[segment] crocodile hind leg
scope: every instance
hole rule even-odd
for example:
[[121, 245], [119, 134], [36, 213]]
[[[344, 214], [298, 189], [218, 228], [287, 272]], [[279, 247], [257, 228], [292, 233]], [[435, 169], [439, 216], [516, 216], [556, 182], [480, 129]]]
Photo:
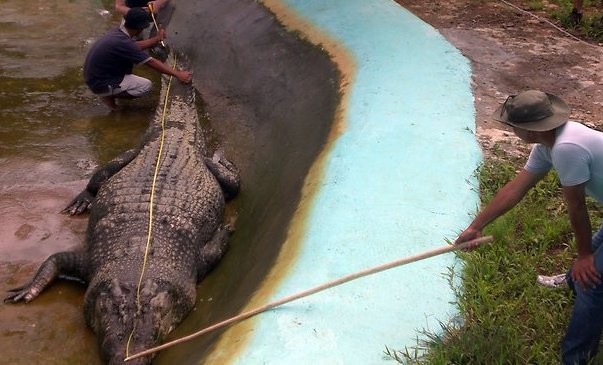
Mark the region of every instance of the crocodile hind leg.
[[139, 151], [138, 149], [132, 149], [121, 154], [99, 169], [92, 175], [85, 189], [76, 196], [61, 212], [71, 215], [75, 215], [80, 214], [88, 210], [93, 200], [101, 186], [109, 179], [129, 163], [138, 155]]
[[228, 248], [229, 239], [233, 231], [229, 226], [222, 226], [216, 230], [211, 240], [206, 243], [200, 250], [199, 260], [197, 270], [197, 281], [199, 282], [215, 267], [226, 252]]
[[83, 252], [66, 251], [51, 255], [40, 267], [31, 282], [27, 285], [9, 290], [7, 295], [4, 300], [5, 303], [29, 302], [34, 299], [57, 278], [61, 277], [73, 279], [81, 281], [86, 281], [87, 276], [84, 269], [88, 266]]
[[227, 200], [233, 198], [238, 194], [240, 187], [240, 181], [239, 172], [235, 165], [224, 157], [222, 150], [217, 150], [212, 159], [206, 158], [205, 161], [206, 165], [218, 181], [222, 189]]

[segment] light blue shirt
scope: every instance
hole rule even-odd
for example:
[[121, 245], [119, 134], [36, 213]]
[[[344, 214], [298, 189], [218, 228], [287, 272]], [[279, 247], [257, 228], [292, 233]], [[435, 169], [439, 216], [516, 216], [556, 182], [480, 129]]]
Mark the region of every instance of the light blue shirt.
[[577, 122], [567, 122], [566, 124], [558, 128], [554, 145], [550, 148], [542, 144], [537, 144], [533, 146], [525, 168], [529, 172], [537, 173], [546, 172], [553, 168], [555, 169], [563, 186], [573, 186], [586, 183], [585, 188], [587, 194], [595, 199], [600, 203], [603, 203], [603, 133], [589, 128]]

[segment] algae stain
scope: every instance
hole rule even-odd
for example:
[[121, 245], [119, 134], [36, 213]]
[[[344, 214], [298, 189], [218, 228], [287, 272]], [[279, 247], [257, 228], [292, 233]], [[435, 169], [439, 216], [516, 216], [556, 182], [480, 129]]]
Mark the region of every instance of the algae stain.
[[[295, 10], [287, 6], [281, 0], [263, 0], [263, 5], [275, 14], [278, 21], [289, 31], [295, 33], [299, 38], [317, 46], [321, 48], [337, 66], [340, 72], [338, 83], [340, 102], [335, 114], [334, 120], [325, 145], [317, 158], [312, 165], [308, 174], [305, 179], [300, 201], [288, 228], [287, 235], [274, 265], [265, 279], [242, 312], [250, 311], [266, 305], [275, 289], [286, 276], [287, 272], [299, 253], [300, 246], [307, 230], [307, 220], [311, 211], [324, 175], [326, 163], [337, 139], [345, 132], [350, 91], [356, 72], [356, 63], [351, 53], [345, 49], [343, 45], [299, 15]], [[235, 325], [224, 332], [215, 348], [229, 348], [228, 354], [222, 351], [212, 353], [210, 363], [231, 363], [247, 344], [249, 335], [253, 334], [253, 322], [248, 320]]]

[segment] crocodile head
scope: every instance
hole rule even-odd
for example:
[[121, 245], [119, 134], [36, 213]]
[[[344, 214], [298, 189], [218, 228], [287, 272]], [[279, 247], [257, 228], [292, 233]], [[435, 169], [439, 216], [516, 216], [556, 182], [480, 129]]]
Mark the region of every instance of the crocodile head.
[[[123, 364], [125, 358], [158, 345], [189, 311], [193, 304], [183, 305], [175, 289], [166, 284], [147, 280], [140, 289], [140, 295], [136, 284], [129, 283], [125, 284], [115, 280], [95, 291], [94, 295], [88, 292], [85, 311], [88, 324], [97, 335], [103, 359], [110, 365]], [[133, 365], [150, 364], [152, 355], [126, 362]]]

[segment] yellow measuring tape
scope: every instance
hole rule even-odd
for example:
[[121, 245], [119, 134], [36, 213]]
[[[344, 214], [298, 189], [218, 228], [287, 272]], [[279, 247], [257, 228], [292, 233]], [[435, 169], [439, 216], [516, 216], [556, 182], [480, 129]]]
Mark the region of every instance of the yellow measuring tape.
[[[166, 116], [170, 90], [173, 76], [170, 75], [165, 95], [161, 121], [161, 132], [160, 145], [157, 157], [157, 161], [152, 182], [149, 209], [149, 215], [148, 232], [141, 273], [137, 288], [137, 310], [139, 314], [141, 308], [140, 297], [142, 282], [146, 268], [152, 235], [153, 213], [153, 206], [155, 191], [156, 181], [158, 174], [164, 142], [165, 134], [165, 118]], [[134, 322], [134, 326], [129, 336], [126, 346], [126, 357], [130, 356], [129, 355], [130, 344], [136, 329], [136, 322]], [[173, 68], [176, 69], [176, 60], [175, 58]]]
[[[148, 3], [148, 7], [153, 21], [155, 27], [157, 31], [158, 32], [159, 32], [159, 28], [154, 15], [154, 8], [152, 3]], [[166, 47], [162, 39], [160, 42], [163, 47]]]

